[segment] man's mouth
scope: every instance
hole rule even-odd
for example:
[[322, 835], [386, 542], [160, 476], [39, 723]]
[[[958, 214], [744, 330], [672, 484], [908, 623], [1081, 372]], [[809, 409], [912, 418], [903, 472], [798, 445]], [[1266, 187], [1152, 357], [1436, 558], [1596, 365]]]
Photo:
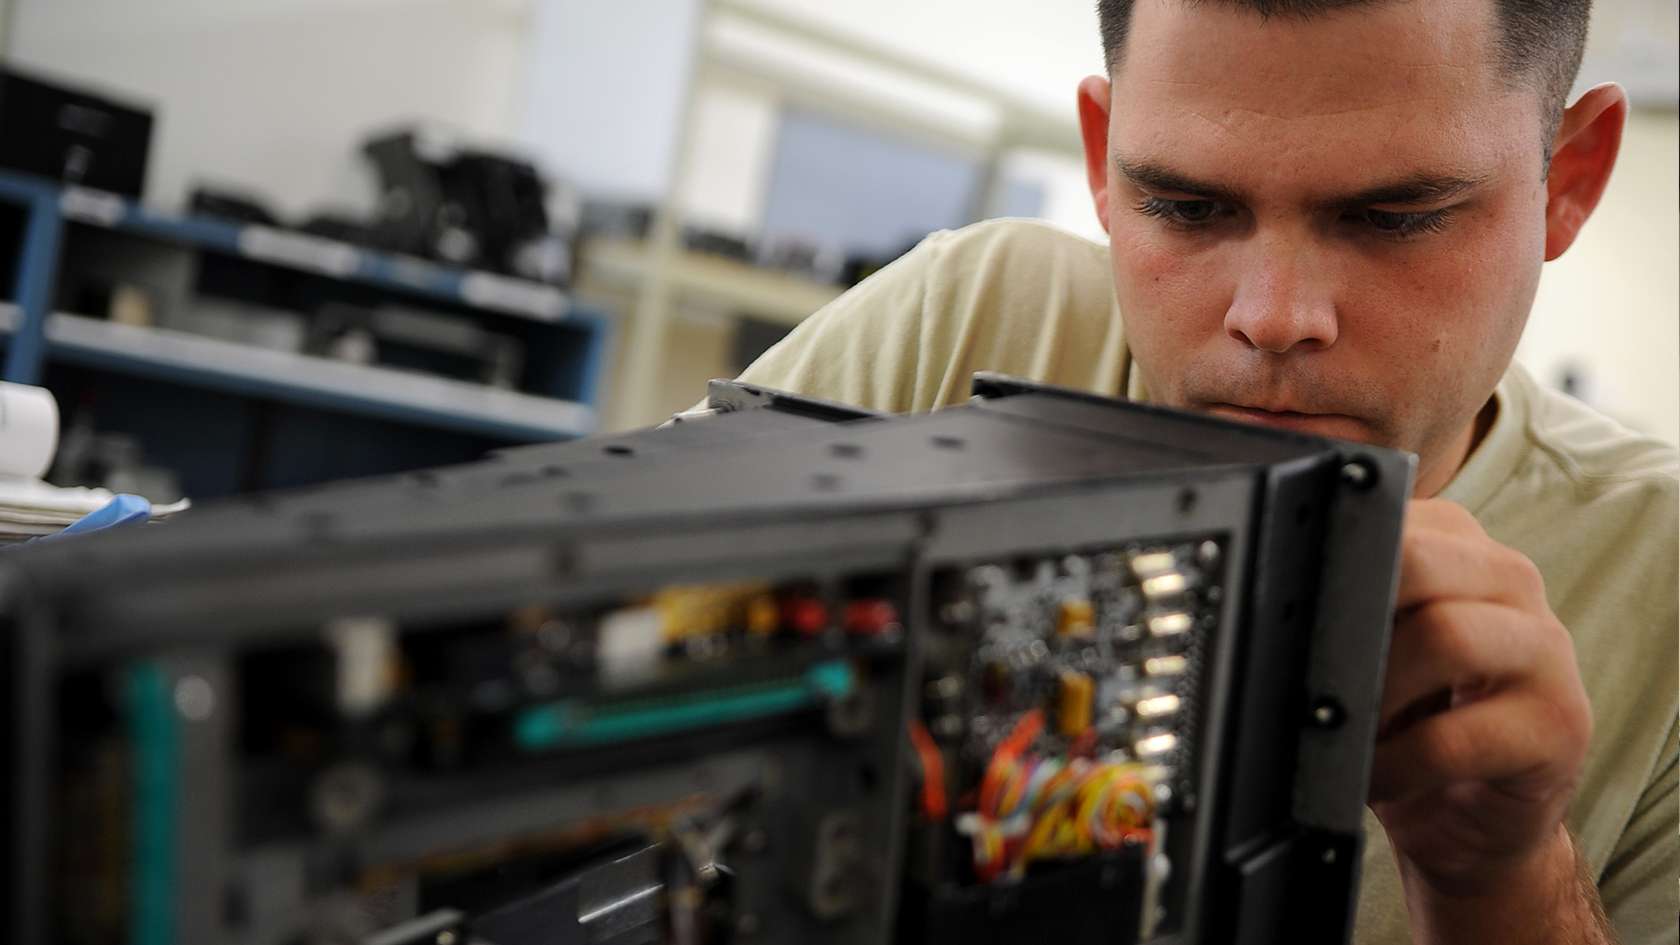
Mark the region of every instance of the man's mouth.
[[1272, 409], [1225, 403], [1215, 403], [1206, 408], [1209, 412], [1242, 422], [1328, 437], [1344, 439], [1358, 439], [1363, 426], [1356, 418], [1343, 414], [1306, 412], [1287, 409]]

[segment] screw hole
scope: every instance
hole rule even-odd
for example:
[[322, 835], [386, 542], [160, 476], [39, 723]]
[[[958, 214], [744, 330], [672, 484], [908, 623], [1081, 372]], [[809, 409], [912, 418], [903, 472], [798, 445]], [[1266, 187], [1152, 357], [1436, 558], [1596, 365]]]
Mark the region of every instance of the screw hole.
[[1195, 508], [1199, 498], [1195, 489], [1185, 488], [1178, 493], [1176, 501], [1176, 507], [1181, 514], [1187, 514]]
[[931, 442], [934, 447], [947, 450], [960, 450], [966, 447], [966, 442], [963, 438], [949, 435], [939, 435], [931, 438]]
[[635, 451], [632, 447], [621, 444], [612, 444], [603, 448], [603, 452], [609, 455], [620, 457], [628, 457], [633, 456]]

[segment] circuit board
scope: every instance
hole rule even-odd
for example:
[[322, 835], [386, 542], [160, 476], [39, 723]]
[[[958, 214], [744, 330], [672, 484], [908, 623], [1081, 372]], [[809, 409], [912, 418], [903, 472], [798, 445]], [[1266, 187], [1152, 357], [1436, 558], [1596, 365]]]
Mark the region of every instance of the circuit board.
[[973, 844], [975, 878], [989, 882], [1019, 876], [1037, 861], [1073, 859], [1149, 840], [1156, 821], [1186, 807], [1193, 797], [1198, 722], [1196, 711], [1204, 654], [1223, 599], [1221, 537], [1210, 535], [1046, 556], [978, 563], [950, 577], [937, 617], [941, 633], [923, 698], [927, 731], [953, 763], [948, 791], [961, 799], [953, 826]]

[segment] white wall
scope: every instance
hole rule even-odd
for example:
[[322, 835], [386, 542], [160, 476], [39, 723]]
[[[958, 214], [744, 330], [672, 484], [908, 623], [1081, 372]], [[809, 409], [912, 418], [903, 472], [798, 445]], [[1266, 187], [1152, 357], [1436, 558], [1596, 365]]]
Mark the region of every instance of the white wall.
[[99, 84], [125, 97], [150, 102], [157, 110], [147, 197], [162, 208], [178, 209], [192, 183], [202, 177], [250, 187], [288, 216], [333, 203], [362, 211], [372, 206], [373, 187], [355, 147], [369, 132], [417, 117], [479, 136], [502, 140], [515, 130], [526, 62], [531, 0], [14, 0], [7, 53], [20, 64]]
[[702, 0], [536, 0], [529, 71], [524, 84], [519, 127], [521, 135], [547, 164], [589, 193], [658, 200], [670, 184]]
[[1106, 241], [1107, 236], [1097, 219], [1082, 160], [1077, 156], [1061, 153], [1023, 150], [1006, 153], [1000, 163], [1003, 173], [1021, 180], [1034, 182], [1042, 188], [1045, 200], [1038, 216], [1062, 228], [1094, 240]]
[[[980, 159], [998, 135], [1003, 113], [985, 94], [858, 58], [847, 51], [785, 34], [722, 10], [704, 33], [713, 67], [706, 70], [697, 94], [698, 125], [685, 167], [683, 190], [689, 221], [751, 238], [758, 233], [769, 161], [777, 144], [780, 115], [788, 106], [823, 113], [835, 120]], [[999, 90], [1012, 99], [1064, 118], [1073, 129], [1073, 86], [1081, 76], [1100, 67], [1100, 56], [1063, 57], [1049, 74], [1030, 65], [1076, 33], [1095, 47], [1095, 13], [1082, 1], [1059, 0], [1034, 11], [1034, 29], [1043, 10], [1061, 13], [1046, 21], [1053, 27], [1009, 52], [994, 42], [989, 63], [956, 56], [942, 43], [905, 44], [904, 37], [940, 26], [940, 15], [955, 12], [949, 3], [913, 4], [889, 17], [888, 4], [840, 8], [785, 0], [751, 0], [746, 5], [819, 25], [822, 30], [938, 67], [963, 81]], [[1085, 190], [1082, 166], [1073, 155], [1020, 150], [1004, 155], [1001, 171], [1010, 177], [1039, 184], [1047, 198], [1043, 216], [1085, 235], [1100, 236]], [[1020, 20], [1021, 8], [1003, 4], [967, 3], [961, 32], [944, 23], [945, 34], [985, 39], [1007, 21]], [[1065, 76], [1068, 88], [1049, 92]]]
[[745, 5], [796, 17], [979, 80], [1040, 106], [1073, 115], [1074, 91], [1079, 79], [1103, 69], [1094, 0], [913, 0], [846, 0], [743, 0]]
[[762, 220], [771, 160], [776, 142], [779, 117], [776, 99], [750, 89], [724, 83], [711, 83], [696, 91], [696, 130], [691, 141], [683, 190], [687, 223], [743, 237], [756, 237]]
[[1673, 109], [1680, 104], [1680, 5], [1673, 0], [1595, 0], [1587, 45], [1575, 89], [1577, 93], [1602, 82], [1615, 81], [1627, 88], [1634, 103], [1644, 107]]

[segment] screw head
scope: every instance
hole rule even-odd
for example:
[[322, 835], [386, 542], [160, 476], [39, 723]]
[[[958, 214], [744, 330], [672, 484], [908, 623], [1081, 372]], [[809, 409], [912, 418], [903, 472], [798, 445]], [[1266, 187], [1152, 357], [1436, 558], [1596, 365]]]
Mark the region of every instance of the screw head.
[[1362, 457], [1357, 457], [1350, 460], [1343, 465], [1340, 471], [1341, 479], [1350, 487], [1359, 491], [1364, 491], [1373, 487], [1377, 480], [1377, 473], [1376, 469], [1369, 460]]
[[178, 680], [174, 688], [174, 700], [177, 711], [186, 719], [192, 721], [202, 721], [209, 718], [214, 711], [215, 699], [214, 689], [208, 681], [198, 675], [187, 675]]
[[1345, 719], [1345, 711], [1340, 704], [1333, 697], [1325, 696], [1315, 700], [1311, 709], [1310, 716], [1313, 724], [1319, 728], [1332, 729], [1339, 727]]

